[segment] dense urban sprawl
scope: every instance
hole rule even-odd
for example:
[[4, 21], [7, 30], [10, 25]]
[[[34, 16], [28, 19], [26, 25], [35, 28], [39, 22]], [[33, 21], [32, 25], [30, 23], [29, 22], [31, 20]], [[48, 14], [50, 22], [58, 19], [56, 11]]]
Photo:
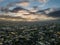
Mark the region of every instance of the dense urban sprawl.
[[30, 24], [32, 25], [28, 24], [29, 25], [23, 24], [9, 24], [5, 23], [7, 24], [0, 24], [0, 45], [60, 45], [60, 24], [53, 23], [45, 24], [42, 25], [37, 23], [38, 24]]

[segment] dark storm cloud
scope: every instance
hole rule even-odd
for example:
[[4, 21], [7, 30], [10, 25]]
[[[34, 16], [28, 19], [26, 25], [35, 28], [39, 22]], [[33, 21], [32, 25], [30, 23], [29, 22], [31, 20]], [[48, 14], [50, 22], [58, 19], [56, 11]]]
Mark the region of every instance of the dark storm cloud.
[[54, 11], [56, 12], [52, 12], [48, 14], [48, 16], [60, 18], [60, 11]]

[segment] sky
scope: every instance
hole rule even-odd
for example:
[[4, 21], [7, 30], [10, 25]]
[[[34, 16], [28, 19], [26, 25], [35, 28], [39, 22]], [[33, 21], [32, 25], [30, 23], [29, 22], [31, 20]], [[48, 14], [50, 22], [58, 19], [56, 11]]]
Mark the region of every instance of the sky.
[[[26, 0], [0, 0], [0, 7], [4, 7], [8, 4], [12, 4], [10, 3], [14, 4], [15, 2], [19, 2], [24, 1], [21, 3], [19, 3], [19, 6], [23, 6], [22, 7], [30, 9], [31, 8], [34, 6], [36, 6], [40, 8], [38, 9], [43, 9], [55, 7], [60, 7], [60, 0], [29, 0], [29, 2]], [[13, 7], [16, 6], [15, 4]], [[23, 3], [26, 2], [27, 1], [27, 3]], [[18, 4], [17, 3], [17, 5], [18, 5]], [[28, 4], [28, 5], [27, 6], [27, 4]]]
[[[36, 8], [38, 10], [50, 8], [59, 8], [60, 10], [60, 0], [0, 0], [0, 7], [6, 7], [10, 9], [11, 10], [16, 7], [18, 6], [22, 7], [26, 9], [28, 9], [32, 12], [33, 11], [34, 12], [35, 11], [36, 13]], [[11, 15], [10, 16], [15, 16], [19, 17], [20, 15], [21, 18], [28, 19], [28, 21], [32, 20], [32, 21], [37, 19], [38, 20], [46, 20], [50, 19], [48, 20], [56, 19], [58, 19], [52, 16], [43, 15], [39, 15], [35, 14], [37, 15], [33, 14], [30, 14], [30, 13], [23, 10], [21, 11], [17, 11], [19, 12], [14, 14], [13, 12], [13, 15], [10, 14], [12, 13], [7, 13]], [[31, 15], [23, 15], [27, 13], [28, 13]], [[55, 14], [54, 16], [56, 16]], [[10, 20], [10, 19], [9, 18], [9, 20]], [[15, 20], [15, 19], [14, 18], [14, 20]]]

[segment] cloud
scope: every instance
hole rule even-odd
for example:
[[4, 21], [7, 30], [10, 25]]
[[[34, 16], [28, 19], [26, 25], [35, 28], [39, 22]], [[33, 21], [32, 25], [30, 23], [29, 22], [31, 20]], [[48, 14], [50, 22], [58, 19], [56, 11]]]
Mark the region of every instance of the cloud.
[[60, 11], [54, 11], [56, 12], [52, 12], [48, 14], [48, 16], [58, 18], [60, 18]]
[[38, 7], [44, 7], [49, 0], [37, 0], [40, 2], [40, 6]]
[[38, 0], [42, 3], [45, 3], [49, 0]]
[[[25, 10], [20, 10], [20, 11], [18, 11], [17, 13], [8, 13], [8, 14], [7, 13], [5, 15], [8, 15], [12, 17], [18, 17], [14, 19], [6, 19], [6, 20], [19, 21], [21, 20], [21, 21], [45, 21], [45, 20], [56, 20], [57, 18], [54, 17], [49, 15], [43, 15], [43, 14], [39, 15], [38, 14], [33, 14], [28, 12], [28, 11]], [[3, 18], [5, 20], [4, 18]], [[33, 11], [33, 10], [32, 11]], [[9, 14], [10, 14], [10, 15]], [[20, 18], [19, 18], [20, 17]], [[22, 18], [22, 19], [21, 19]]]
[[23, 10], [22, 10], [18, 12], [13, 15], [15, 17], [21, 17], [27, 21], [39, 21], [50, 20], [54, 20], [58, 18], [54, 18], [54, 17], [41, 14], [41, 15], [36, 14], [32, 14], [27, 11]]
[[29, 2], [25, 1], [27, 2], [24, 1], [16, 4], [18, 6], [28, 6], [29, 4]]

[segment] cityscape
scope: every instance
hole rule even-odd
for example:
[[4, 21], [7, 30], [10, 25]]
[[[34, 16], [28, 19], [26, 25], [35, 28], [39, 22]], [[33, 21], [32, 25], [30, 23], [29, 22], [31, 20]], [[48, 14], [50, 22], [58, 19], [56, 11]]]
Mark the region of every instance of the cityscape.
[[60, 0], [0, 0], [0, 45], [60, 45]]

